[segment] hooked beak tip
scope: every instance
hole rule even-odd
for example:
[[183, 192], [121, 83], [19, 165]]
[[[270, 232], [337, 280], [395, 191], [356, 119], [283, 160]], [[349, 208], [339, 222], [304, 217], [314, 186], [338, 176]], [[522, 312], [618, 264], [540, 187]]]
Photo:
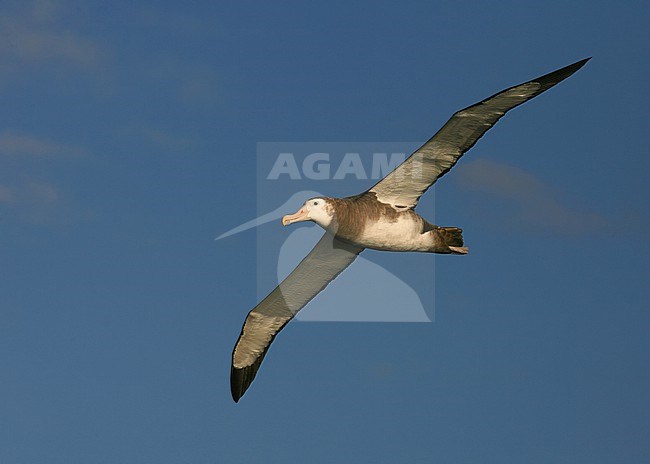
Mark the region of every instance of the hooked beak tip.
[[285, 226], [291, 224], [295, 222], [304, 221], [308, 219], [307, 213], [304, 209], [300, 209], [297, 213], [283, 216], [282, 220], [282, 224]]

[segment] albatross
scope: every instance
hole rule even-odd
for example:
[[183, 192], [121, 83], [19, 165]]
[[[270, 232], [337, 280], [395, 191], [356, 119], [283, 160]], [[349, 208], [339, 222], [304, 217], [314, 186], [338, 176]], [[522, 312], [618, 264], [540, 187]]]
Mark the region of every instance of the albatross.
[[414, 211], [420, 198], [435, 182], [449, 171], [458, 161], [505, 113], [544, 92], [579, 70], [591, 58], [587, 58], [545, 75], [502, 91], [478, 103], [456, 112], [437, 133], [396, 168], [368, 190], [360, 194], [344, 198], [318, 197], [307, 200], [297, 212], [283, 217], [281, 222], [284, 226], [303, 221], [312, 221], [324, 229], [325, 233], [312, 250], [273, 291], [248, 313], [233, 351], [230, 380], [232, 397], [236, 403], [251, 385], [274, 338], [301, 309], [354, 261], [357, 256], [365, 249], [399, 252], [420, 252], [459, 255], [467, 255], [468, 249], [464, 244], [461, 227], [442, 227], [432, 224]]

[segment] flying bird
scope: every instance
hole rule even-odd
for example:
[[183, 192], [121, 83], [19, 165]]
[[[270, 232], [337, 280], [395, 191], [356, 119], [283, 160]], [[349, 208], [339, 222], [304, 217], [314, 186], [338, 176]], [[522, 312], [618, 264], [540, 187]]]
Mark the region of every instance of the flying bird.
[[502, 91], [478, 103], [456, 112], [435, 135], [380, 181], [363, 193], [345, 198], [317, 197], [307, 200], [297, 212], [282, 217], [282, 225], [287, 225], [303, 221], [313, 221], [326, 231], [311, 251], [283, 281], [247, 315], [241, 333], [233, 350], [230, 381], [232, 397], [236, 403], [251, 385], [274, 338], [299, 311], [355, 260], [365, 248], [397, 252], [421, 252], [460, 255], [469, 253], [463, 242], [462, 229], [455, 227], [441, 227], [430, 223], [414, 211], [420, 198], [437, 180], [448, 172], [457, 162], [506, 112], [544, 92], [580, 69], [590, 57], [540, 77]]

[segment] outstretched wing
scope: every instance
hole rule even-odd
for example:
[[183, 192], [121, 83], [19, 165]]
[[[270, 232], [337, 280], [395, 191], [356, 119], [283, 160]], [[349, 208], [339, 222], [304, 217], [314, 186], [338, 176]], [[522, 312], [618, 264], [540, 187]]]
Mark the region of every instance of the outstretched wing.
[[394, 170], [369, 190], [376, 193], [378, 201], [400, 207], [414, 208], [423, 193], [454, 166], [460, 157], [467, 151], [509, 110], [537, 96], [573, 74], [591, 58], [588, 58], [538, 78], [502, 91], [476, 104], [455, 113], [449, 120], [435, 135]]
[[329, 233], [325, 233], [313, 249], [299, 264], [290, 275], [249, 313], [244, 323], [242, 331], [233, 351], [231, 373], [231, 394], [236, 403], [251, 384], [275, 336], [294, 316], [300, 310], [346, 268], [351, 264], [363, 248], [338, 239]]

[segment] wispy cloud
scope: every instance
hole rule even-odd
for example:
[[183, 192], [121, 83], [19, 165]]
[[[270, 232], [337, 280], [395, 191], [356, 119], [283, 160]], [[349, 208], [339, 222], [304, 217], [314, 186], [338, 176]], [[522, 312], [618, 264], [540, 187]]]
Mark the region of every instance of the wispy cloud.
[[37, 64], [53, 62], [62, 62], [79, 66], [90, 67], [97, 65], [103, 58], [104, 50], [96, 41], [75, 32], [67, 27], [63, 27], [58, 19], [61, 9], [59, 2], [41, 1], [33, 2], [18, 12], [0, 15], [0, 57], [4, 57], [5, 67], [9, 62], [14, 65], [23, 64]]
[[51, 21], [57, 18], [60, 13], [62, 9], [62, 2], [55, 0], [35, 0], [31, 5], [31, 14], [34, 20], [41, 22]]
[[218, 85], [216, 72], [208, 70], [200, 71], [195, 70], [193, 75], [187, 77], [181, 81], [179, 95], [182, 102], [186, 104], [210, 104], [216, 102], [218, 97]]
[[188, 152], [198, 147], [200, 142], [190, 136], [172, 131], [151, 126], [144, 124], [134, 123], [123, 127], [115, 131], [115, 135], [125, 141], [124, 143], [146, 146], [147, 150], [153, 148], [161, 153]]
[[158, 4], [141, 5], [137, 5], [135, 16], [137, 21], [149, 30], [164, 31], [175, 36], [196, 37], [202, 37], [214, 33], [215, 27], [214, 21], [208, 18], [188, 14], [183, 10], [176, 8], [169, 9], [159, 2]]
[[29, 196], [29, 198], [35, 202], [45, 204], [53, 204], [60, 200], [61, 194], [57, 188], [50, 184], [42, 182], [31, 181], [27, 185], [27, 189], [26, 191]]
[[56, 32], [52, 31], [40, 31], [21, 24], [12, 24], [5, 20], [0, 21], [0, 25], [4, 30], [6, 40], [0, 41], [0, 55], [16, 58], [30, 62], [57, 60], [62, 60], [86, 66], [92, 66], [98, 63], [102, 53], [100, 47], [93, 42], [69, 31]]
[[67, 223], [86, 214], [79, 207], [70, 195], [65, 193], [61, 182], [57, 181], [54, 174], [44, 168], [54, 164], [73, 167], [86, 152], [83, 148], [62, 143], [30, 134], [7, 131], [0, 132], [0, 214], [5, 221], [38, 226], [54, 225]]
[[180, 150], [189, 148], [192, 144], [192, 140], [188, 138], [173, 134], [167, 131], [151, 128], [144, 128], [141, 133], [146, 140], [160, 148], [164, 148], [170, 150]]
[[156, 87], [163, 84], [168, 90], [167, 98], [174, 99], [185, 105], [207, 105], [214, 104], [219, 96], [218, 81], [218, 74], [216, 70], [208, 66], [194, 62], [185, 57], [165, 52], [161, 54], [154, 54], [144, 59], [138, 72], [142, 74], [143, 81], [155, 83]]
[[10, 185], [0, 185], [0, 204], [4, 211], [2, 216], [10, 218], [14, 222], [26, 223], [33, 225], [42, 225], [63, 222], [69, 215], [69, 201], [55, 185], [44, 181], [32, 179]]
[[455, 177], [456, 181], [463, 189], [483, 192], [499, 200], [493, 212], [495, 221], [510, 226], [563, 234], [577, 234], [604, 227], [607, 223], [606, 218], [596, 212], [579, 210], [568, 201], [563, 201], [555, 188], [545, 183], [530, 173], [519, 168], [485, 160], [477, 160], [460, 166]]
[[48, 139], [26, 134], [5, 130], [0, 135], [0, 155], [11, 156], [32, 156], [73, 157], [85, 155], [85, 151], [80, 147], [69, 145], [59, 143]]
[[[175, 98], [182, 104], [193, 106], [201, 106], [215, 104], [220, 94], [218, 90], [219, 78], [217, 71], [202, 61], [196, 61], [189, 56], [176, 53], [168, 47], [163, 50], [158, 50], [142, 62], [144, 79], [150, 79], [158, 83], [162, 82], [169, 86], [169, 96]], [[204, 43], [214, 37], [215, 32], [220, 30], [214, 19], [193, 15], [177, 8], [158, 4], [153, 5], [140, 5], [134, 9], [136, 21], [153, 34], [168, 37], [173, 41], [178, 40], [183, 41], [188, 40]]]

